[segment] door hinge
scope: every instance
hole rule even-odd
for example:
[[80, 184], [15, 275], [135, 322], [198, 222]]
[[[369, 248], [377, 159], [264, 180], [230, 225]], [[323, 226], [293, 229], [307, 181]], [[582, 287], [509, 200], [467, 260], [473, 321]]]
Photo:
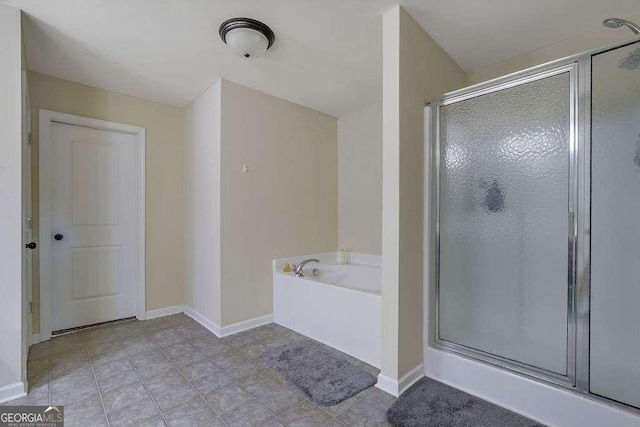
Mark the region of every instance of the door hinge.
[[28, 229], [32, 229], [33, 227], [33, 218], [31, 217], [27, 217], [26, 220], [27, 227]]
[[32, 135], [31, 131], [28, 135], [28, 140], [27, 138], [28, 145], [31, 145], [32, 143]]
[[29, 313], [33, 313], [33, 302], [29, 302]]

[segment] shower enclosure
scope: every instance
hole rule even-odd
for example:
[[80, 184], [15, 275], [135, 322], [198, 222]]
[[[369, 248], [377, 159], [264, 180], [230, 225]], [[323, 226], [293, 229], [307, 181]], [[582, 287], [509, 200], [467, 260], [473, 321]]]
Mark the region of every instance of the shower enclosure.
[[432, 103], [434, 206], [432, 228], [434, 237], [435, 327], [431, 335], [432, 346], [479, 360], [600, 399], [640, 408], [640, 38], [634, 41], [561, 60], [445, 95], [441, 101]]

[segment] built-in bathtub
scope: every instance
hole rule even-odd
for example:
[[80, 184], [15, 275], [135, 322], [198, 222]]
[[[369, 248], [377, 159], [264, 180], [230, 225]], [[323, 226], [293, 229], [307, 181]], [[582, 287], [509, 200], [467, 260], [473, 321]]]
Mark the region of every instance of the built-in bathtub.
[[[376, 367], [380, 368], [381, 348], [381, 257], [377, 256], [349, 253], [349, 264], [343, 265], [339, 264], [340, 254], [336, 252], [287, 258], [273, 261], [274, 322], [339, 350]], [[293, 265], [310, 258], [318, 258], [320, 263], [308, 263], [304, 269], [305, 277], [297, 277], [292, 273], [283, 273], [282, 269], [287, 262]], [[313, 275], [313, 269], [317, 269], [317, 276]]]

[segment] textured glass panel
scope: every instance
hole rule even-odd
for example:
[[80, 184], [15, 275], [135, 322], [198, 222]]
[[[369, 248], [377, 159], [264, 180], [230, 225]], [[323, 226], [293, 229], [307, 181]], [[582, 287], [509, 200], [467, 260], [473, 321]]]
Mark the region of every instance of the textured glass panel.
[[570, 119], [570, 77], [568, 72], [441, 107], [440, 289], [439, 338], [563, 375], [567, 374], [568, 210]]
[[592, 180], [591, 295], [591, 392], [640, 407], [640, 44], [635, 44], [594, 56], [592, 64]]

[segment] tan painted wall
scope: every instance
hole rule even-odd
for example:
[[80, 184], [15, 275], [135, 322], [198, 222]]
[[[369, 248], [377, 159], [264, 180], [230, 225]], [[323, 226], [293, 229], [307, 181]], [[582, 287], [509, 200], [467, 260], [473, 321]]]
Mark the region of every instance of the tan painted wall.
[[[145, 127], [146, 133], [146, 311], [183, 303], [183, 173], [182, 166], [184, 109], [182, 109], [103, 90], [31, 72], [28, 76], [32, 115], [33, 149], [33, 209], [35, 220], [35, 236], [38, 232], [38, 135], [39, 109], [45, 109], [115, 122]], [[34, 332], [39, 332], [39, 278], [37, 268], [34, 274]], [[33, 265], [38, 265], [37, 253]]]
[[[468, 76], [468, 84], [475, 84], [551, 61], [608, 45], [633, 37], [632, 33], [627, 29], [612, 29], [601, 27], [553, 44], [516, 56], [470, 72]], [[640, 22], [640, 15], [625, 18], [637, 23]]]
[[[337, 120], [333, 117], [222, 79], [221, 104], [221, 184], [222, 326], [272, 313], [272, 259], [335, 250], [337, 245]], [[242, 173], [243, 164], [247, 164], [249, 173]]]
[[382, 103], [377, 103], [338, 118], [338, 244], [350, 251], [380, 255], [382, 251]]
[[383, 337], [382, 374], [397, 380], [423, 362], [423, 210], [424, 114], [425, 101], [464, 86], [466, 82], [466, 74], [414, 20], [402, 7], [398, 6], [383, 15], [383, 169], [384, 173], [383, 194]]

